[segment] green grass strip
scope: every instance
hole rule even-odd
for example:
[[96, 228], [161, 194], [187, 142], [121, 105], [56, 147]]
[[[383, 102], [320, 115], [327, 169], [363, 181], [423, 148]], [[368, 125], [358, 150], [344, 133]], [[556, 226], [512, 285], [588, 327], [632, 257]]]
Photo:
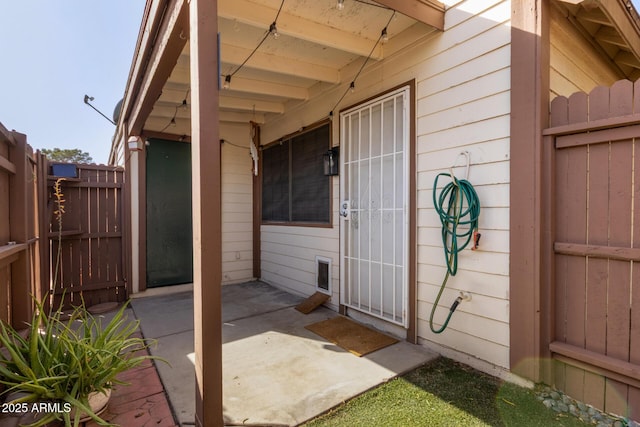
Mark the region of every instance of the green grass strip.
[[563, 426], [570, 427], [587, 425], [575, 417], [557, 413], [545, 407], [537, 398], [534, 391], [505, 382], [448, 359], [440, 358], [405, 375], [390, 381], [359, 396], [332, 410], [328, 413], [305, 424], [305, 427], [343, 426], [347, 427], [394, 426], [503, 426], [534, 427]]

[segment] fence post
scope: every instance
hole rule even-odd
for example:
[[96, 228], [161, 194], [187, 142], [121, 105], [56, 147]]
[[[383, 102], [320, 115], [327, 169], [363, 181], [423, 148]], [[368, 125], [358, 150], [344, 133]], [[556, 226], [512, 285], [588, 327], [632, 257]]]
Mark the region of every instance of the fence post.
[[[31, 168], [27, 167], [26, 144], [26, 135], [14, 131], [12, 132], [16, 145], [10, 148], [10, 159], [15, 166], [16, 172], [10, 179], [10, 209], [9, 213], [10, 233], [10, 239], [18, 244], [30, 244], [28, 219], [30, 215], [27, 211], [28, 184]], [[32, 292], [32, 279], [30, 267], [29, 248], [18, 253], [18, 259], [12, 264], [11, 273], [11, 285], [10, 296], [12, 317], [11, 322], [14, 326], [18, 327], [31, 320], [32, 306], [30, 293]]]
[[[121, 191], [119, 192], [120, 198], [121, 213], [122, 247], [122, 256], [126, 285], [127, 300], [133, 292], [132, 286], [133, 282], [132, 265], [132, 258], [131, 221], [132, 217], [131, 212], [131, 172], [129, 167], [120, 173], [122, 185]], [[126, 146], [125, 150], [128, 151], [128, 147]]]
[[40, 299], [46, 312], [51, 308], [49, 302], [52, 295], [49, 295], [50, 269], [49, 253], [50, 249], [49, 234], [49, 226], [48, 185], [48, 160], [39, 150], [36, 154], [36, 162], [38, 207], [37, 216], [38, 214], [39, 260], [39, 289]]
[[[37, 301], [41, 301], [43, 296], [40, 290], [40, 269], [41, 265], [40, 256], [40, 247], [41, 243], [39, 239], [40, 215], [39, 198], [40, 200], [39, 186], [36, 154], [31, 146], [27, 145], [26, 148], [27, 182], [27, 188], [28, 192], [27, 197], [27, 214], [28, 225], [27, 229], [29, 241], [29, 258], [31, 285], [31, 292]], [[35, 309], [33, 302], [30, 303], [31, 309]]]

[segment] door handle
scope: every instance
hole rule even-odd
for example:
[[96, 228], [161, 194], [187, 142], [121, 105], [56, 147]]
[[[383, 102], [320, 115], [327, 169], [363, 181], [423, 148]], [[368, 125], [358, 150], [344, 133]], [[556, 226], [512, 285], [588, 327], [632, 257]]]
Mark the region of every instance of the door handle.
[[349, 206], [349, 202], [350, 201], [346, 200], [341, 203], [339, 214], [346, 219], [348, 219], [350, 211]]

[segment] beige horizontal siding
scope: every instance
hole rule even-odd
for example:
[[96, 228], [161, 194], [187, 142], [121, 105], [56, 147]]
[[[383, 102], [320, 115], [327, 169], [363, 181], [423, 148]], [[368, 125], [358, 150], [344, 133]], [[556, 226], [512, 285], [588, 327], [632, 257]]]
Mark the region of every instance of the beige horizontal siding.
[[[331, 274], [332, 278], [334, 298], [331, 304], [337, 307], [338, 301], [339, 267], [339, 254], [338, 227], [330, 228], [294, 226], [285, 226], [263, 225], [261, 229], [262, 279], [299, 295], [308, 296], [315, 292], [316, 256], [320, 256], [331, 259], [333, 268]], [[334, 212], [334, 221], [337, 221], [337, 212]]]
[[[446, 349], [455, 350], [451, 357], [461, 357], [460, 343], [464, 342], [467, 347], [474, 350], [471, 352], [462, 352], [471, 357], [467, 359], [467, 363], [473, 362], [474, 359], [488, 362], [493, 365], [504, 367], [509, 365], [509, 347], [497, 343], [493, 343], [483, 338], [467, 332], [459, 332], [457, 323], [462, 322], [456, 319], [449, 329], [444, 333], [438, 336], [438, 344]], [[418, 325], [419, 330], [429, 330], [428, 321], [425, 321], [423, 316], [419, 316]], [[420, 342], [428, 346], [431, 340], [420, 337]], [[479, 320], [477, 317], [473, 320]]]
[[507, 65], [506, 67], [496, 71], [489, 69], [487, 74], [481, 75], [472, 80], [463, 82], [447, 89], [432, 93], [426, 93], [424, 89], [418, 104], [419, 110], [424, 114], [433, 114], [441, 112], [445, 112], [462, 104], [485, 99], [491, 99], [502, 88], [503, 92], [508, 92], [510, 88], [510, 70]]
[[[458, 270], [456, 277], [459, 281], [468, 283], [473, 282], [474, 287], [473, 294], [482, 295], [500, 299], [506, 300], [508, 296], [509, 277], [506, 275], [498, 275], [491, 273], [480, 272], [471, 270], [469, 265], [461, 263]], [[443, 278], [446, 272], [446, 267], [441, 263], [437, 265], [424, 263], [419, 263], [418, 268], [420, 277], [428, 277], [439, 278], [438, 283]], [[427, 298], [429, 287], [419, 288], [419, 299], [433, 301], [433, 295], [429, 294]], [[436, 256], [439, 254], [430, 254]], [[424, 245], [421, 249], [425, 248]]]
[[235, 124], [221, 123], [220, 132], [220, 137], [234, 144], [222, 144], [222, 244], [222, 264], [223, 284], [247, 281], [253, 279], [253, 259], [252, 246], [253, 242], [252, 219], [252, 177], [251, 173], [252, 161], [249, 155], [248, 139], [249, 129], [249, 124]]

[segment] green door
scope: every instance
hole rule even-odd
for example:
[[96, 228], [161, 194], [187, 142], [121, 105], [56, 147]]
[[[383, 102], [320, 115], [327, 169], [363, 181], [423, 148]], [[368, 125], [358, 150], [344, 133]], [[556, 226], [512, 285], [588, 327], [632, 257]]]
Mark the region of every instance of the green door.
[[146, 245], [147, 287], [153, 287], [193, 282], [192, 227], [191, 156], [191, 144], [157, 139], [150, 139], [146, 151]]

